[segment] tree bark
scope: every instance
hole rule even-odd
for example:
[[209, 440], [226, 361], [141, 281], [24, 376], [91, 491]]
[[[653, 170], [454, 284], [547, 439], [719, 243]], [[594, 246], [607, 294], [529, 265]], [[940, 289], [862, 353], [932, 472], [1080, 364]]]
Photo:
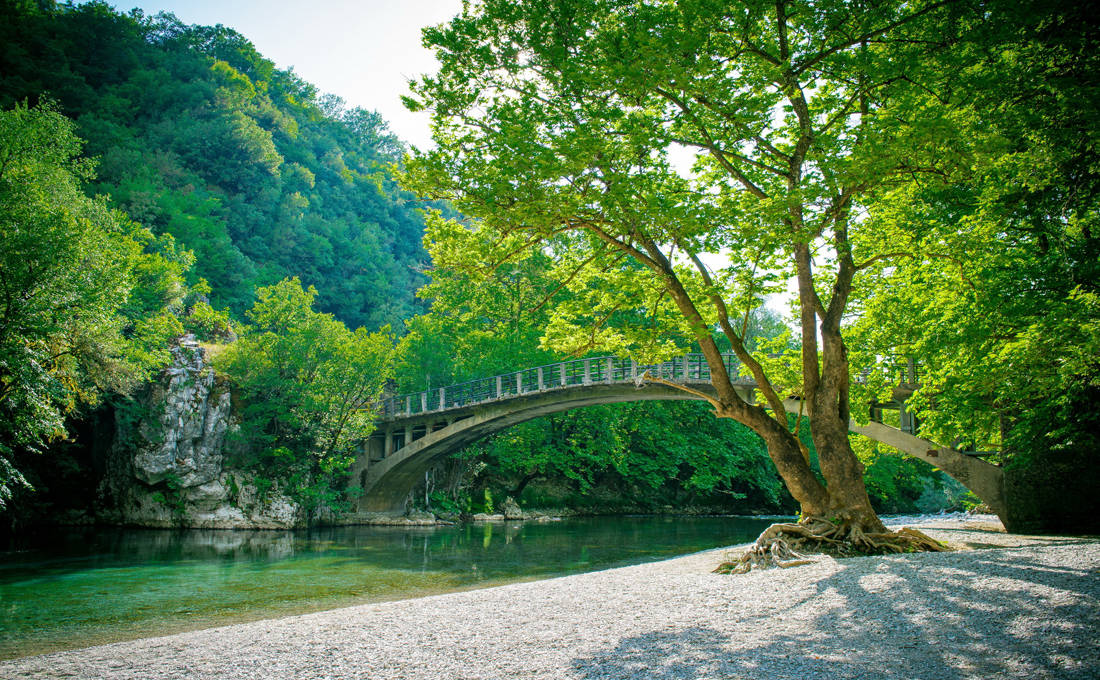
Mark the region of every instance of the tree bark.
[[769, 456], [792, 496], [799, 503], [802, 516], [822, 516], [830, 510], [830, 495], [826, 487], [822, 485], [804, 458], [797, 437], [758, 407], [749, 405], [742, 413], [717, 411], [718, 417], [729, 417], [748, 426], [764, 440]]
[[518, 499], [529, 483], [542, 476], [541, 472], [536, 471], [525, 475], [516, 486], [507, 494], [513, 498]]

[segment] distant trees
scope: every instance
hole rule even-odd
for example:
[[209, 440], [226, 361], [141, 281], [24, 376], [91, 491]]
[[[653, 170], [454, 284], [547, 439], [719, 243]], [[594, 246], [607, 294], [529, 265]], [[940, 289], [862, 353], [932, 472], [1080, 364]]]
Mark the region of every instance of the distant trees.
[[457, 494], [467, 494], [473, 507], [478, 507], [483, 487], [499, 498], [510, 495], [532, 507], [569, 507], [598, 510], [702, 507], [744, 512], [757, 511], [780, 512], [792, 510], [791, 501], [770, 464], [762, 441], [746, 428], [729, 421], [716, 421], [704, 404], [691, 402], [641, 402], [587, 407], [522, 423], [470, 446], [459, 455], [469, 461], [476, 474], [467, 487], [454, 488]]
[[91, 156], [100, 157], [97, 190], [156, 234], [170, 234], [197, 258], [187, 280], [208, 280], [212, 305], [242, 315], [251, 303], [254, 289], [295, 275], [318, 290], [317, 305], [354, 327], [395, 324], [423, 309], [413, 293], [424, 281], [418, 270], [427, 260], [421, 244], [423, 225], [409, 194], [399, 190], [389, 176], [388, 164], [399, 161], [404, 148], [376, 113], [347, 108], [337, 97], [323, 96], [291, 72], [277, 70], [246, 38], [226, 27], [187, 26], [171, 15], [119, 14], [103, 1], [69, 5], [0, 2], [0, 108], [45, 95], [56, 99], [60, 111], [76, 120]]

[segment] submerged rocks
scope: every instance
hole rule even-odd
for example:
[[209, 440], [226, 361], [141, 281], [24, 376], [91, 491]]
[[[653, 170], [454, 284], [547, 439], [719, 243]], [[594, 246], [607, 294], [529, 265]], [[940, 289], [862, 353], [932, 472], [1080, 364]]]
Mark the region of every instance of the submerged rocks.
[[327, 518], [325, 523], [334, 526], [360, 525], [379, 526], [420, 527], [430, 527], [455, 524], [452, 522], [437, 518], [433, 513], [413, 511], [406, 515], [382, 512], [355, 512], [335, 514]]

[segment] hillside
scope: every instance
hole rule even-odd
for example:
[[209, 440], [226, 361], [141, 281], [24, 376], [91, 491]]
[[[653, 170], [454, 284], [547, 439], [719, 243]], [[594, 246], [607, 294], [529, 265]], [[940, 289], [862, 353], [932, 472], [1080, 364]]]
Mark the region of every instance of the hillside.
[[412, 195], [397, 189], [386, 166], [399, 160], [404, 147], [376, 113], [350, 108], [264, 58], [245, 37], [226, 27], [186, 26], [171, 15], [144, 16], [139, 10], [125, 15], [102, 3], [68, 6], [2, 0], [0, 8], [0, 110], [22, 101], [55, 100], [63, 113], [77, 121], [77, 133], [88, 142], [84, 153], [98, 159], [96, 193], [110, 194], [112, 204], [158, 234], [168, 233], [197, 256], [190, 283], [206, 278], [212, 288], [211, 303], [217, 308], [228, 307], [237, 316], [251, 304], [254, 289], [293, 275], [319, 290], [318, 307], [353, 327], [395, 325], [420, 310], [413, 292], [425, 281], [418, 272], [428, 259], [421, 245], [423, 226]]

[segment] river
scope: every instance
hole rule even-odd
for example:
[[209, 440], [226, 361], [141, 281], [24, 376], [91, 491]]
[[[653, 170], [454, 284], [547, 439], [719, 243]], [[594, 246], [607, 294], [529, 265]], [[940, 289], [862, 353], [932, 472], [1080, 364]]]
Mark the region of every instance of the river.
[[752, 540], [770, 521], [752, 518], [679, 517], [599, 517], [557, 521], [416, 528], [396, 527], [343, 527], [304, 531], [146, 530], [89, 528], [40, 533], [20, 549], [0, 552], [0, 659], [379, 601], [394, 600], [634, 564]]

